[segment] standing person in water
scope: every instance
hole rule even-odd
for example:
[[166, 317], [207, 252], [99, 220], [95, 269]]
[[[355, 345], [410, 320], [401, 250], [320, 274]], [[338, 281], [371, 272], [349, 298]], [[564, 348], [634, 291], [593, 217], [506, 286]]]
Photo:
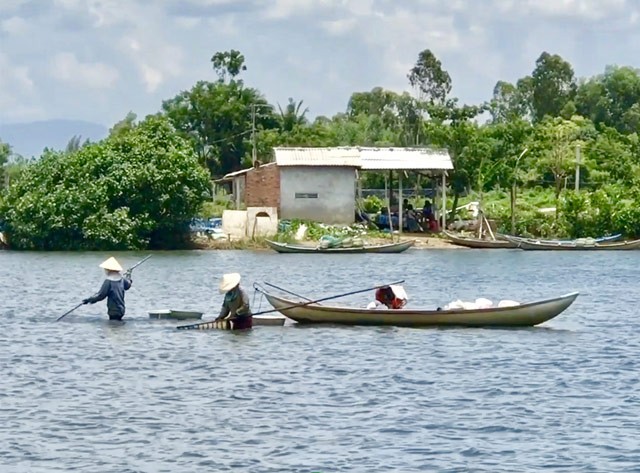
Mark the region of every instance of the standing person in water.
[[83, 304], [93, 304], [107, 298], [107, 312], [110, 320], [121, 320], [125, 314], [125, 291], [129, 290], [132, 284], [132, 281], [130, 272], [121, 273], [123, 269], [114, 257], [110, 257], [99, 266], [105, 270], [106, 277], [98, 293], [93, 296], [83, 300]]
[[216, 320], [222, 320], [224, 319], [233, 321], [233, 330], [252, 329], [252, 314], [250, 309], [249, 298], [246, 292], [240, 286], [241, 277], [239, 273], [231, 273], [229, 274], [224, 274], [219, 285], [219, 292], [225, 294], [223, 304], [219, 314]]

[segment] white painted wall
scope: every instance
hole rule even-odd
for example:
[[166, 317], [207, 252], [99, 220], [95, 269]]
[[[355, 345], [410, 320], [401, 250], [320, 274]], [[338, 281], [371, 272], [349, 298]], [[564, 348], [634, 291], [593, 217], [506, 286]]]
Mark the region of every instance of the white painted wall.
[[[355, 219], [355, 201], [356, 195], [355, 168], [331, 166], [322, 167], [316, 166], [281, 166], [280, 171], [280, 219], [305, 219], [328, 224], [352, 224]], [[302, 198], [297, 194], [317, 194], [317, 198]]]

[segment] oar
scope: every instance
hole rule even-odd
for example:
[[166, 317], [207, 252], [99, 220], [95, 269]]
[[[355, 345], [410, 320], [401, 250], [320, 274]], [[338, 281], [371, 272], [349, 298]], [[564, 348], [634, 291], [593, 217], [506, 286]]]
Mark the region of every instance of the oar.
[[134, 269], [139, 266], [151, 257], [153, 255], [149, 255], [143, 259], [127, 270], [126, 269], [125, 273], [131, 273], [133, 270]]
[[[56, 322], [59, 321], [74, 311], [78, 308], [83, 305], [83, 302], [80, 302], [80, 303], [57, 319], [56, 318]], [[143, 259], [127, 270], [126, 269], [125, 274], [128, 272], [130, 273], [131, 271], [143, 263], [151, 257], [153, 255], [149, 255]]]
[[[282, 308], [263, 311], [252, 314], [252, 316], [261, 315], [276, 312], [281, 312], [293, 308], [302, 307], [308, 305], [352, 295], [370, 291], [389, 286], [403, 283], [405, 280], [402, 280], [390, 283], [365, 289], [350, 292], [309, 301], [301, 304], [297, 304]], [[201, 330], [211, 328], [215, 328], [216, 321], [210, 321], [201, 323], [177, 326], [177, 330]]]
[[82, 305], [83, 305], [83, 302], [80, 302], [80, 303], [58, 318], [56, 321], [58, 321], [60, 320], [66, 316], [71, 313]]

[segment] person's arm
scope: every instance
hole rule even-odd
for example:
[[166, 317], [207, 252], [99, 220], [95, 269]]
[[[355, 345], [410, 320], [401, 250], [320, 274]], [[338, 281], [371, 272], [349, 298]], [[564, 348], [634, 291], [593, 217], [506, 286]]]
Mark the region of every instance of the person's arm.
[[130, 289], [132, 285], [132, 281], [131, 276], [125, 273], [125, 275], [123, 278], [124, 283], [124, 287], [125, 291], [129, 290]]
[[229, 313], [230, 312], [229, 307], [226, 301], [227, 300], [225, 300], [222, 305], [221, 309], [217, 318], [215, 319], [218, 320], [225, 318]]
[[109, 280], [105, 280], [102, 285], [98, 293], [90, 297], [83, 300], [83, 304], [93, 304], [100, 301], [104, 299], [108, 296], [110, 285]]

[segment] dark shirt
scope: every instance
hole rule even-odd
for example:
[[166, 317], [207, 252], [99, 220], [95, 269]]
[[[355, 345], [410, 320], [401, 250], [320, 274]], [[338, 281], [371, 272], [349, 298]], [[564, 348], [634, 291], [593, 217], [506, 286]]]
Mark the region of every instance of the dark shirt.
[[246, 292], [238, 286], [238, 287], [233, 290], [226, 293], [221, 310], [218, 317], [219, 319], [231, 315], [231, 317], [242, 317], [251, 316], [249, 301], [249, 298]]
[[123, 277], [119, 280], [105, 279], [98, 293], [88, 299], [89, 303], [93, 304], [107, 298], [107, 307], [109, 316], [124, 316], [125, 312], [125, 291], [129, 290], [132, 284], [132, 281]]

